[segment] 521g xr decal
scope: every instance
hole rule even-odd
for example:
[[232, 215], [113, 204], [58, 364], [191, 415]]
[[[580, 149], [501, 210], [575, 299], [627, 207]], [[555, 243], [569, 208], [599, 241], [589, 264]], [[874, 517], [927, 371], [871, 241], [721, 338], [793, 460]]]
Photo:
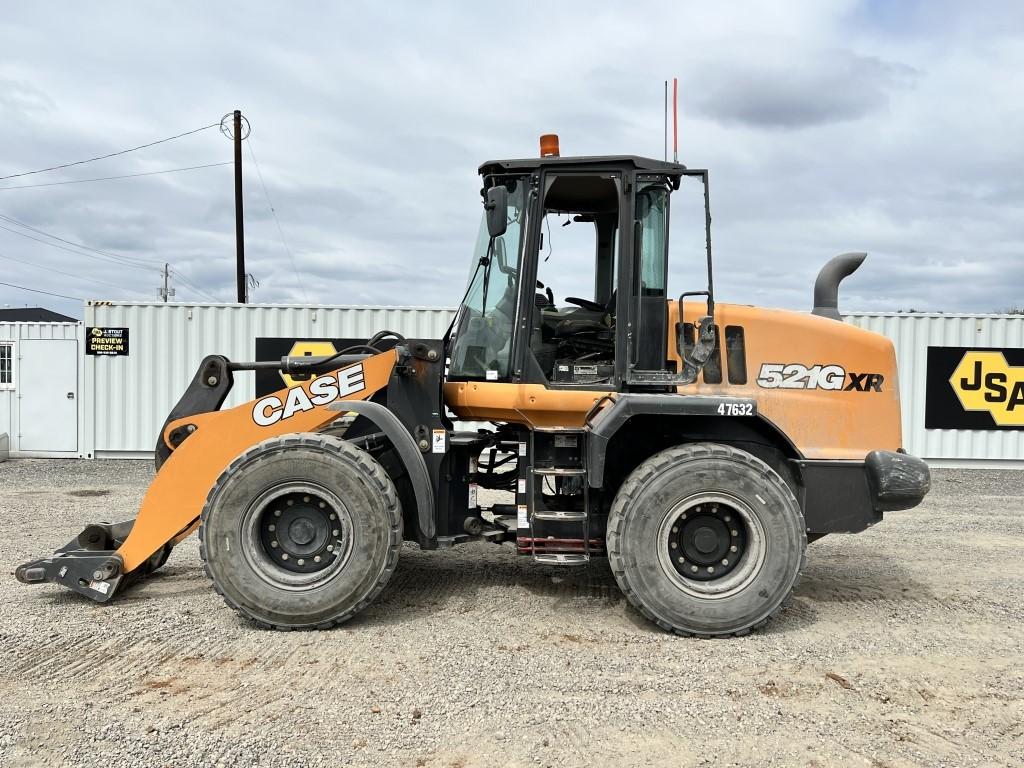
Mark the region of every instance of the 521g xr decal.
[[847, 372], [842, 366], [833, 364], [807, 366], [797, 363], [784, 364], [766, 363], [761, 366], [757, 382], [760, 387], [774, 389], [815, 389], [841, 391], [881, 392], [884, 379], [883, 374]]

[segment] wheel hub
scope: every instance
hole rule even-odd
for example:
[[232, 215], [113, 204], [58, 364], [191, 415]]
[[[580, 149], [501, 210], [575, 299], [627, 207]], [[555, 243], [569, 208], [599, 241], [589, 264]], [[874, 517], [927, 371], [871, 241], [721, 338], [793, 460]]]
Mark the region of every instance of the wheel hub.
[[295, 573], [314, 573], [330, 567], [343, 549], [342, 527], [339, 523], [338, 512], [327, 499], [309, 491], [298, 491], [275, 497], [269, 501], [259, 513], [258, 522], [260, 541], [265, 554], [276, 566]]
[[302, 545], [309, 544], [316, 537], [316, 530], [313, 523], [304, 517], [296, 520], [289, 526], [289, 534], [291, 539], [297, 544]]
[[707, 581], [721, 578], [732, 572], [744, 556], [747, 545], [747, 532], [742, 517], [734, 507], [723, 502], [705, 502], [681, 509], [673, 520], [667, 543], [669, 559], [677, 572], [688, 580]]

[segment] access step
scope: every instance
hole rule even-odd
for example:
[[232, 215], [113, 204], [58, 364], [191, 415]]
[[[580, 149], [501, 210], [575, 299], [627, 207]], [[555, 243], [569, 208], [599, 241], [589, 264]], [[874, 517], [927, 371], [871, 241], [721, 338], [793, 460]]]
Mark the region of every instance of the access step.
[[590, 558], [588, 554], [582, 553], [538, 553], [533, 556], [535, 562], [548, 565], [570, 566], [587, 564]]
[[533, 517], [537, 520], [560, 522], [583, 522], [587, 520], [587, 513], [583, 511], [559, 511], [545, 510], [535, 512]]

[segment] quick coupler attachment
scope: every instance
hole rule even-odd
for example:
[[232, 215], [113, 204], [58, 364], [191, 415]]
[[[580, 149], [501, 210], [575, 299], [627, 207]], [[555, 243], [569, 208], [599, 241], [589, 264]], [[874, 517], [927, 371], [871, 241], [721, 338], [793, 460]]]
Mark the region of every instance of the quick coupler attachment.
[[49, 582], [63, 585], [98, 602], [107, 602], [120, 590], [124, 577], [121, 558], [113, 551], [72, 550], [64, 552], [57, 552], [51, 557], [29, 562], [18, 567], [15, 572], [16, 578], [23, 583], [42, 583]]
[[28, 584], [41, 583], [60, 584], [97, 602], [106, 603], [132, 583], [163, 565], [170, 553], [171, 545], [165, 545], [139, 568], [128, 574], [124, 573], [122, 559], [116, 552], [130, 532], [134, 520], [117, 524], [100, 523], [88, 526], [73, 540], [49, 557], [22, 564], [14, 573], [19, 582]]

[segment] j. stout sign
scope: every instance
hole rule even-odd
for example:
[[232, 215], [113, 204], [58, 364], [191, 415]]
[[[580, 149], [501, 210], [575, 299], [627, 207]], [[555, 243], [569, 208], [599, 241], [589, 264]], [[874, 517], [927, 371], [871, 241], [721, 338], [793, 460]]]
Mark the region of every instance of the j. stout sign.
[[86, 354], [98, 356], [127, 356], [129, 352], [129, 328], [98, 327], [86, 327]]

